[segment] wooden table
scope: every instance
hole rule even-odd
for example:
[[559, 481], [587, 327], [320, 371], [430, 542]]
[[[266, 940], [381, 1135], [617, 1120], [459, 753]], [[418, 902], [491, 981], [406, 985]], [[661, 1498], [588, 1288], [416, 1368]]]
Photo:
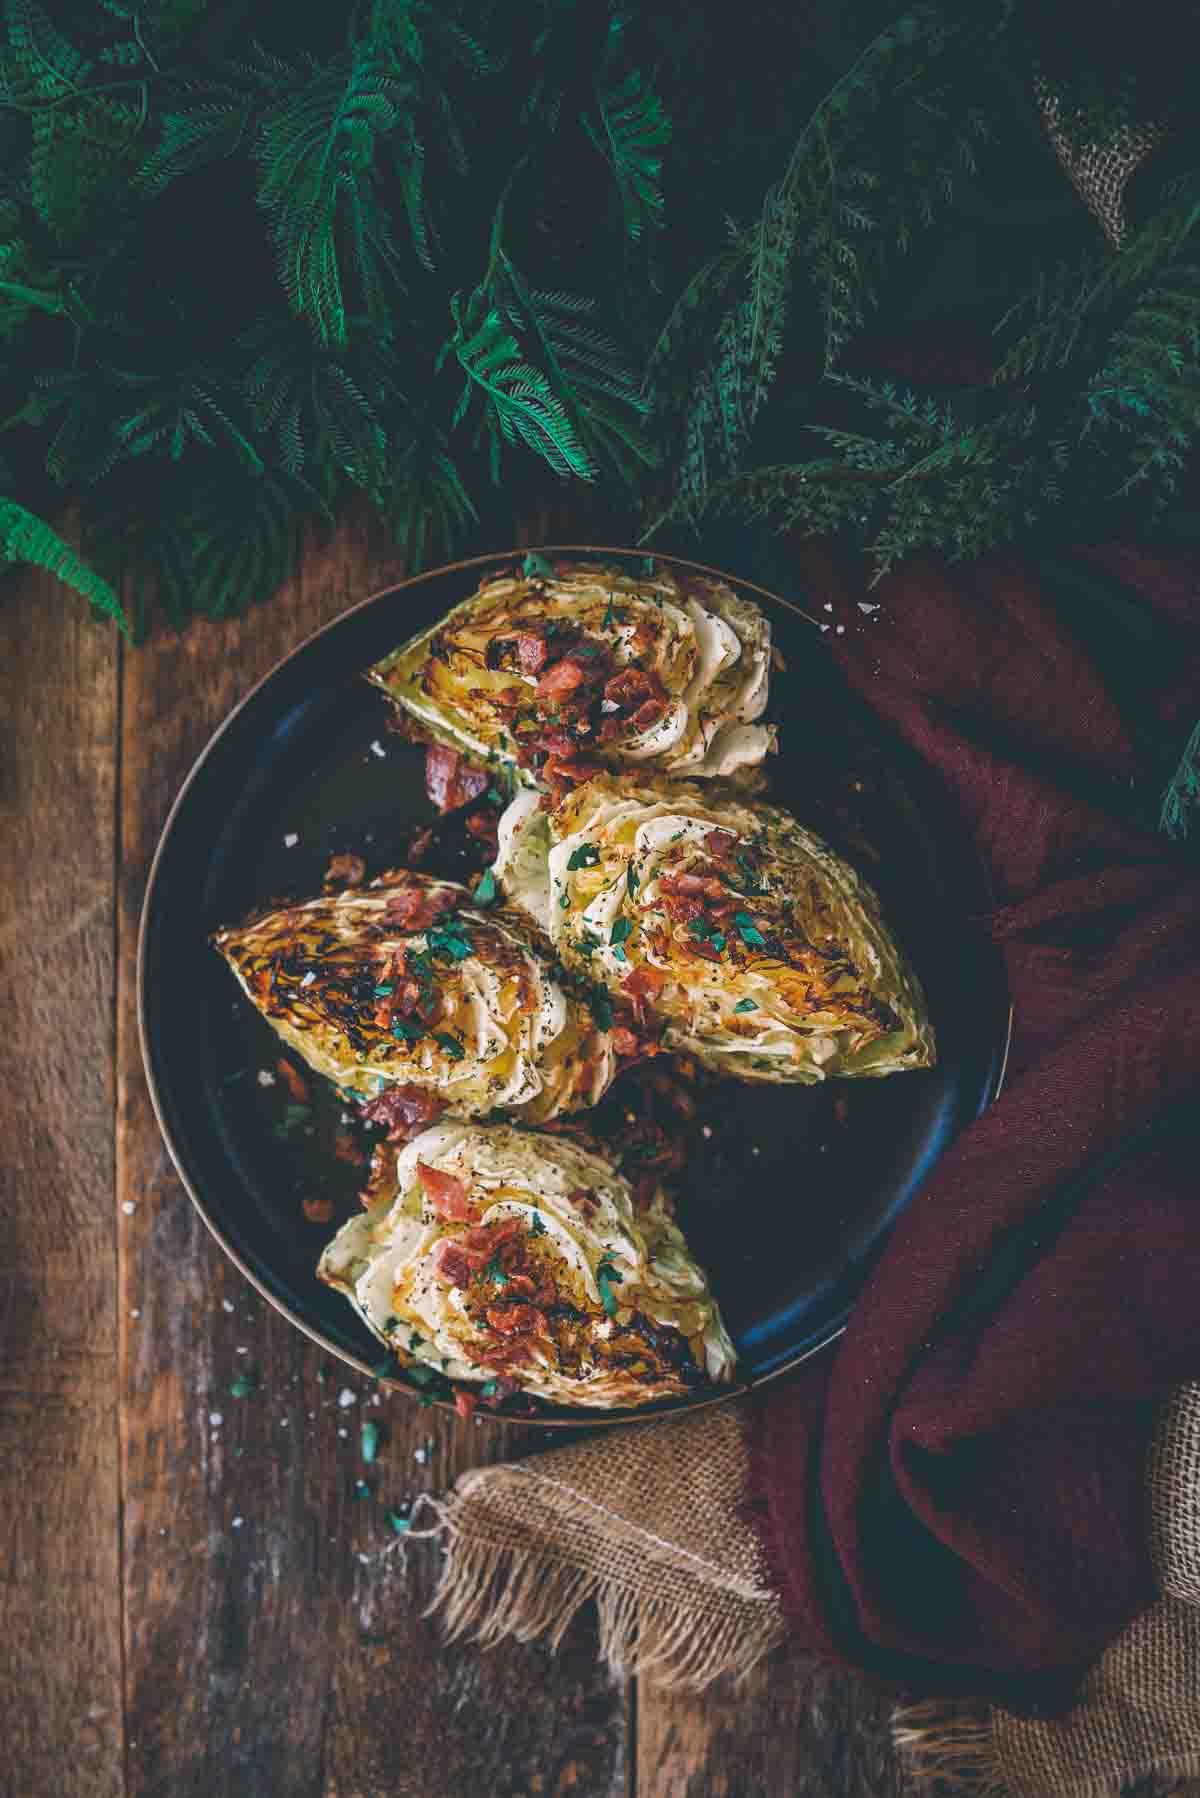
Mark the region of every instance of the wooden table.
[[[781, 1655], [742, 1689], [687, 1699], [612, 1680], [596, 1662], [594, 1629], [581, 1623], [555, 1658], [538, 1646], [446, 1647], [424, 1612], [440, 1552], [430, 1543], [396, 1551], [386, 1509], [449, 1484], [462, 1469], [527, 1448], [528, 1431], [448, 1420], [349, 1377], [263, 1302], [212, 1241], [173, 1173], [143, 1083], [135, 1010], [135, 944], [146, 872], [171, 800], [214, 726], [259, 677], [308, 633], [403, 570], [350, 526], [269, 603], [237, 621], [205, 623], [130, 652], [54, 581], [23, 575], [0, 595], [0, 679], [6, 723], [3, 945], [5, 973], [0, 1124], [6, 1170], [0, 1286], [0, 1500], [5, 1545], [0, 1570], [0, 1787], [7, 1798], [484, 1798], [563, 1794], [578, 1798], [885, 1798], [898, 1790], [882, 1705], [851, 1679]], [[354, 1499], [363, 1417], [383, 1426], [377, 1497]], [[246, 1368], [260, 1376], [251, 1396], [233, 1393]]]

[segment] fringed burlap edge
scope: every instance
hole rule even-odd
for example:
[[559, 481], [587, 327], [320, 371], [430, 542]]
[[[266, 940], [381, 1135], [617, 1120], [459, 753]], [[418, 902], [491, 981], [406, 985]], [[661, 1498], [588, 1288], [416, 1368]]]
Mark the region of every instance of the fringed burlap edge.
[[[542, 1637], [555, 1649], [582, 1608], [595, 1604], [601, 1655], [616, 1676], [650, 1675], [659, 1687], [700, 1690], [724, 1675], [739, 1683], [787, 1634], [782, 1611], [766, 1576], [753, 1530], [737, 1515], [745, 1453], [739, 1425], [728, 1417], [704, 1435], [705, 1459], [698, 1467], [691, 1454], [692, 1421], [662, 1428], [644, 1442], [636, 1429], [598, 1444], [582, 1443], [529, 1461], [472, 1470], [446, 1496], [420, 1498], [406, 1539], [436, 1538], [445, 1550], [439, 1582], [427, 1614], [439, 1615], [448, 1639], [467, 1639], [485, 1647], [509, 1636], [524, 1643]], [[664, 1535], [655, 1525], [678, 1511], [681, 1476], [687, 1483], [694, 1543]]]
[[989, 1706], [967, 1703], [956, 1705], [933, 1700], [898, 1708], [892, 1715], [892, 1741], [909, 1788], [918, 1793], [948, 1790], [967, 1798], [1012, 1798], [1011, 1786], [998, 1761], [992, 1725], [992, 1712]]

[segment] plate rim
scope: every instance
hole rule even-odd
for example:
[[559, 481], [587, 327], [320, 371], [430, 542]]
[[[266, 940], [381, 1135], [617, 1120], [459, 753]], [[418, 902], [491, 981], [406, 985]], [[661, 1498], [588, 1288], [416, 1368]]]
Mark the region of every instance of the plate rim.
[[[767, 587], [693, 558], [626, 546], [571, 544], [536, 544], [486, 552], [433, 568], [373, 590], [303, 637], [273, 663], [221, 720], [194, 759], [176, 793], [160, 831], [147, 875], [138, 924], [135, 996], [142, 1071], [160, 1135], [188, 1199], [227, 1258], [274, 1309], [326, 1353], [375, 1380], [381, 1388], [454, 1414], [453, 1400], [424, 1400], [410, 1384], [380, 1373], [359, 1356], [331, 1341], [275, 1294], [229, 1240], [198, 1193], [178, 1151], [161, 1102], [149, 1038], [146, 981], [150, 920], [155, 890], [167, 846], [188, 793], [223, 736], [264, 687], [299, 654], [350, 617], [403, 590], [432, 579], [535, 553], [546, 555], [633, 556], [655, 554], [662, 561], [731, 583], [735, 588], [758, 594], [820, 630], [820, 622], [797, 604]], [[474, 1414], [494, 1425], [525, 1424], [550, 1430], [614, 1427], [695, 1413], [742, 1397], [786, 1376], [833, 1345], [846, 1332], [854, 1301], [845, 1315], [818, 1339], [759, 1376], [735, 1381], [709, 1395], [683, 1398], [614, 1414], [581, 1407], [577, 1417], [507, 1415], [480, 1406]], [[1003, 1090], [1012, 1046], [1014, 1006], [1010, 995], [997, 1068], [980, 1114], [994, 1104]]]

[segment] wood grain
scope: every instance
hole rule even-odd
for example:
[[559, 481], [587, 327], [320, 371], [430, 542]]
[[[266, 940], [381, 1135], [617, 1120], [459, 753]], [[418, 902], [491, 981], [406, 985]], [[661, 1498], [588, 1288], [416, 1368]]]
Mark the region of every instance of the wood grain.
[[639, 1794], [651, 1798], [898, 1798], [902, 1786], [891, 1748], [888, 1721], [890, 1706], [853, 1675], [785, 1650], [762, 1662], [742, 1687], [723, 1683], [700, 1697], [664, 1693], [642, 1685], [638, 1692], [636, 1752]]
[[[444, 1648], [435, 1625], [420, 1616], [435, 1581], [439, 1551], [431, 1542], [399, 1546], [386, 1516], [475, 1463], [515, 1452], [517, 1435], [436, 1416], [401, 1396], [386, 1398], [317, 1350], [261, 1300], [215, 1247], [173, 1174], [143, 1084], [136, 1028], [134, 961], [139, 910], [151, 856], [174, 793], [213, 728], [254, 682], [306, 634], [402, 571], [352, 527], [306, 556], [300, 576], [269, 603], [237, 621], [195, 624], [181, 641], [163, 637], [128, 659], [123, 690], [117, 1163], [120, 1200], [126, 1642], [130, 1795], [155, 1798], [454, 1798], [477, 1789], [502, 1797], [570, 1790], [574, 1798], [611, 1798], [626, 1791], [627, 1699], [598, 1667], [586, 1629], [557, 1658], [515, 1645], [486, 1654]], [[367, 1470], [359, 1454], [364, 1413], [383, 1425], [379, 1461]], [[231, 1390], [245, 1368], [257, 1376], [254, 1391], [239, 1399]], [[372, 1496], [356, 1498], [355, 1481], [367, 1476]]]
[[7, 584], [0, 605], [0, 714], [5, 720], [2, 764], [5, 897], [0, 914], [0, 1137], [5, 1161], [0, 1204], [0, 1519], [0, 1716], [5, 1720], [0, 1789], [16, 1798], [107, 1798], [124, 1790], [122, 1762], [112, 1089], [113, 891], [118, 644], [112, 628], [94, 624], [78, 601], [49, 578], [29, 574]]

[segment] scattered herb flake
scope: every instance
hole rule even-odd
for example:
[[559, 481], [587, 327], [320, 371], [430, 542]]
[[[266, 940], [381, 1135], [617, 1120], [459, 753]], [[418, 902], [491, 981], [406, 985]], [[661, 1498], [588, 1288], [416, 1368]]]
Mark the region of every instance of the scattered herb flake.
[[525, 555], [522, 565], [522, 572], [528, 578], [539, 578], [546, 579], [553, 578], [553, 567], [547, 558], [537, 551], [530, 551]]
[[615, 596], [610, 594], [602, 622], [601, 628], [606, 631], [614, 628], [616, 624], [625, 623], [625, 612], [614, 604]]
[[507, 1285], [509, 1277], [500, 1262], [497, 1255], [494, 1255], [483, 1270], [483, 1277], [488, 1279], [498, 1286], [502, 1287]]
[[389, 996], [394, 992], [394, 983], [387, 982], [377, 985], [373, 990], [374, 996], [378, 998]]
[[457, 962], [468, 958], [473, 952], [472, 943], [461, 921], [455, 917], [451, 917], [444, 922], [430, 928], [425, 934], [429, 953], [438, 958]]
[[613, 946], [612, 952], [615, 959], [623, 963], [627, 962], [627, 955], [623, 946], [619, 944]]
[[402, 1319], [392, 1315], [387, 1318], [383, 1325], [383, 1329], [384, 1333], [389, 1335], [400, 1327]]
[[569, 909], [571, 905], [571, 901], [569, 893], [565, 892], [560, 896], [558, 903], [560, 908], [565, 910]]
[[766, 940], [747, 913], [735, 913], [734, 921], [742, 941], [748, 946], [757, 947], [765, 946]]
[[458, 1061], [464, 1059], [466, 1051], [461, 1041], [451, 1033], [445, 1032], [434, 1032], [434, 1039], [453, 1060]]
[[359, 1501], [367, 1499], [371, 1496], [371, 1489], [367, 1481], [360, 1478], [355, 1481], [353, 1492], [354, 1499]]
[[379, 1447], [380, 1433], [378, 1424], [371, 1420], [366, 1420], [361, 1427], [361, 1452], [363, 1461], [369, 1464], [375, 1461]]
[[601, 939], [590, 931], [585, 929], [580, 932], [576, 942], [576, 947], [580, 953], [590, 956], [596, 949], [602, 946]]
[[611, 1029], [613, 1021], [612, 998], [603, 986], [593, 986], [588, 996], [589, 1009], [597, 1028], [606, 1031]]
[[426, 1033], [426, 1027], [419, 1019], [399, 1017], [392, 1020], [390, 1027], [392, 1035], [398, 1040], [413, 1042], [421, 1039]]
[[494, 1396], [497, 1390], [497, 1381], [494, 1379], [490, 1379], [481, 1384], [480, 1391], [481, 1396], [488, 1398]]
[[639, 885], [639, 877], [632, 861], [627, 865], [626, 874], [626, 881], [627, 891], [631, 897], [635, 896]]
[[752, 998], [745, 998], [738, 1003], [734, 1009], [736, 1014], [741, 1014], [753, 1012], [759, 1008], [757, 1004]]
[[573, 871], [597, 865], [600, 860], [600, 851], [597, 845], [589, 842], [581, 845], [573, 851], [568, 860], [567, 866], [569, 871]]
[[621, 1283], [621, 1277], [611, 1259], [606, 1255], [598, 1265], [596, 1273], [597, 1284], [606, 1315], [614, 1316], [618, 1308], [616, 1298], [612, 1290], [613, 1286]]
[[616, 945], [625, 942], [633, 931], [634, 927], [633, 923], [629, 918], [619, 917], [613, 924], [610, 935], [610, 943]]
[[726, 945], [726, 938], [724, 934], [718, 931], [713, 931], [708, 938], [711, 947], [720, 954]]
[[249, 1396], [259, 1388], [260, 1378], [257, 1372], [251, 1369], [247, 1369], [235, 1378], [229, 1389], [232, 1397], [239, 1399]]
[[531, 1234], [535, 1237], [542, 1236], [547, 1234], [546, 1227], [538, 1210], [534, 1209], [532, 1215]]
[[491, 905], [496, 898], [497, 890], [497, 884], [493, 870], [489, 867], [482, 875], [474, 891], [474, 900], [477, 905], [485, 907]]
[[387, 1511], [387, 1521], [392, 1530], [398, 1535], [406, 1534], [410, 1527], [410, 1519], [394, 1511]]

